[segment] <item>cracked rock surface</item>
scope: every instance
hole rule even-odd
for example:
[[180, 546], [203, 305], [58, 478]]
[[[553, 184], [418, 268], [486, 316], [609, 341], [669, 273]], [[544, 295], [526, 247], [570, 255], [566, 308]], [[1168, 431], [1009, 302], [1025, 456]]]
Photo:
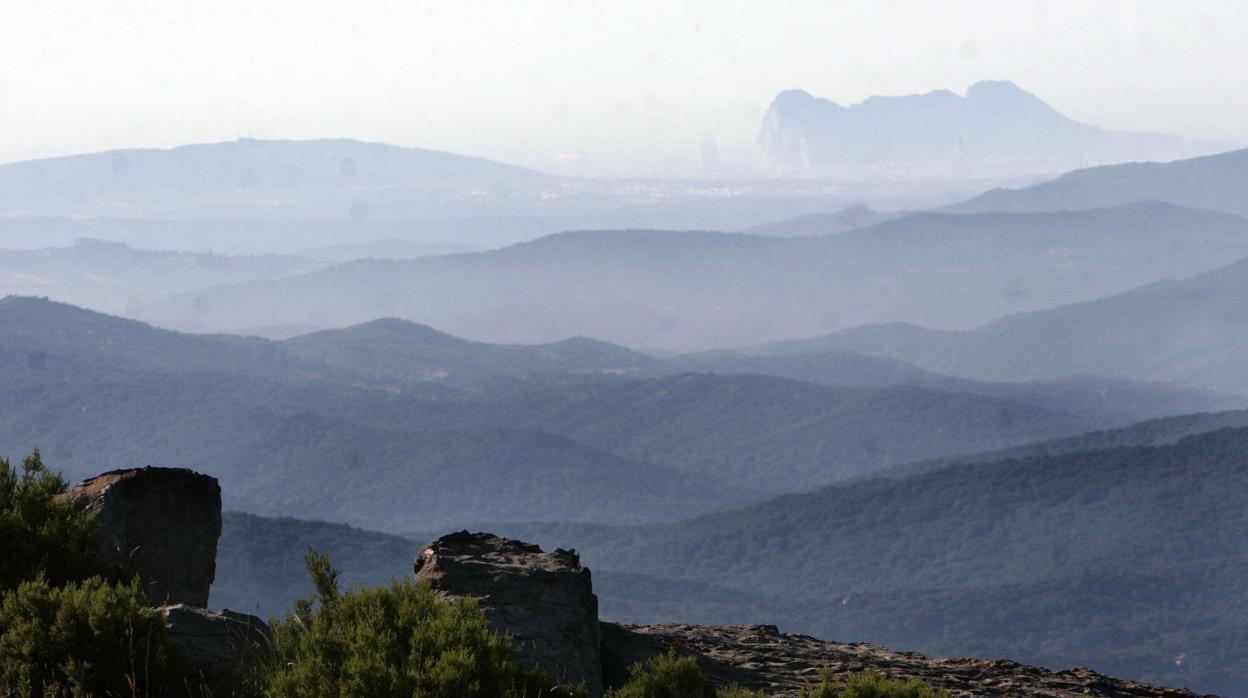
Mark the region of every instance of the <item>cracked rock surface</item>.
[[581, 565], [576, 551], [557, 549], [546, 553], [540, 547], [488, 534], [463, 532], [441, 537], [421, 550], [415, 562], [416, 578], [430, 581], [434, 589], [447, 596], [476, 598], [490, 627], [513, 636], [521, 662], [540, 665], [559, 683], [585, 683], [596, 696], [603, 691], [597, 596], [593, 592], [590, 571]]
[[764, 689], [769, 696], [795, 697], [802, 687], [817, 683], [821, 668], [828, 668], [841, 680], [861, 671], [872, 670], [897, 679], [917, 678], [957, 696], [1060, 698], [1096, 696], [1108, 698], [1193, 698], [1200, 695], [1183, 689], [1175, 689], [1110, 677], [1087, 668], [1052, 671], [1007, 660], [927, 658], [918, 653], [894, 651], [874, 644], [829, 642], [802, 635], [781, 634], [774, 625], [712, 627], [671, 624], [634, 626], [604, 623], [605, 651], [609, 672], [617, 681], [620, 667], [671, 648], [698, 655], [705, 671], [719, 685], [737, 683], [749, 689]]

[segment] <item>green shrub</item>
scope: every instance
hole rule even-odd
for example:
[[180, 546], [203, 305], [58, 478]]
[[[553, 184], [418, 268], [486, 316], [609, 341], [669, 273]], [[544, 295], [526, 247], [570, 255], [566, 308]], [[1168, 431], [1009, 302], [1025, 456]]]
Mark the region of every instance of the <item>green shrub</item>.
[[654, 657], [644, 664], [638, 663], [632, 666], [629, 681], [623, 686], [608, 693], [609, 698], [717, 698], [713, 683], [705, 676], [694, 657], [680, 655], [672, 651], [666, 654]]
[[317, 592], [297, 601], [292, 615], [272, 624], [275, 657], [264, 673], [269, 696], [295, 698], [378, 698], [419, 696], [423, 698], [535, 698], [559, 696], [578, 697], [586, 695], [583, 689], [555, 688], [543, 671], [517, 665], [509, 640], [490, 630], [476, 604], [469, 601], [448, 602], [436, 596], [428, 585], [410, 579], [394, 580], [386, 588], [354, 588], [342, 594], [328, 556], [309, 552], [305, 560]]
[[874, 672], [867, 672], [851, 677], [845, 685], [835, 681], [830, 671], [824, 670], [821, 674], [821, 681], [816, 687], [802, 690], [799, 698], [949, 698], [949, 693], [937, 690], [917, 679], [906, 681], [893, 680]]
[[24, 582], [4, 595], [0, 608], [0, 695], [30, 697], [152, 695], [170, 695], [175, 682], [171, 658], [165, 647], [166, 622], [162, 614], [148, 607], [148, 600], [137, 581], [122, 585], [94, 577], [85, 581], [56, 588], [43, 579]]
[[22, 582], [41, 577], [54, 587], [100, 574], [116, 579], [117, 572], [105, 568], [99, 555], [98, 531], [94, 518], [86, 512], [84, 501], [66, 501], [56, 498], [67, 489], [66, 482], [58, 475], [49, 472], [42, 462], [39, 451], [35, 451], [19, 469], [11, 466], [8, 460], [0, 459], [0, 593], [14, 589]]

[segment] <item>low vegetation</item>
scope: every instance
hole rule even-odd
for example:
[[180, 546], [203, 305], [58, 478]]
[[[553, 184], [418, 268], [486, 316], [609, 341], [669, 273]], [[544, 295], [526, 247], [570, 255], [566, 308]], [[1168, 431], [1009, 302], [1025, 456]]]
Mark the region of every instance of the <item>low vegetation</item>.
[[[763, 691], [753, 691], [737, 686], [717, 689], [700, 667], [695, 657], [672, 652], [657, 656], [645, 663], [637, 663], [631, 669], [630, 680], [623, 686], [608, 692], [607, 698], [767, 698]], [[874, 672], [866, 672], [851, 677], [846, 681], [840, 681], [828, 670], [821, 672], [820, 683], [800, 691], [800, 698], [949, 698], [948, 692], [937, 690], [919, 680], [902, 681], [890, 679]]]
[[0, 695], [9, 696], [138, 696], [174, 694], [184, 681], [180, 678], [175, 656], [166, 645], [166, 622], [162, 613], [151, 608], [137, 580], [129, 583], [114, 583], [97, 577], [53, 587], [44, 577], [20, 583], [16, 589], [5, 593], [0, 604]]
[[339, 590], [338, 571], [332, 567], [328, 556], [309, 552], [305, 561], [317, 592], [298, 600], [292, 613], [272, 626], [274, 656], [266, 675], [266, 695], [282, 698], [419, 696], [431, 698], [533, 698], [541, 696], [588, 697], [585, 689], [555, 686], [543, 671], [520, 666], [515, 660], [509, 640], [490, 630], [476, 605], [470, 601], [447, 602], [438, 598], [427, 585], [408, 579], [396, 579], [384, 588]]
[[40, 578], [53, 585], [82, 580], [105, 571], [95, 546], [96, 527], [79, 502], [67, 501], [57, 497], [66, 491], [66, 480], [45, 468], [38, 450], [16, 467], [5, 459], [0, 459], [0, 540], [5, 544], [4, 554], [0, 556], [0, 592], [12, 591], [24, 580]]

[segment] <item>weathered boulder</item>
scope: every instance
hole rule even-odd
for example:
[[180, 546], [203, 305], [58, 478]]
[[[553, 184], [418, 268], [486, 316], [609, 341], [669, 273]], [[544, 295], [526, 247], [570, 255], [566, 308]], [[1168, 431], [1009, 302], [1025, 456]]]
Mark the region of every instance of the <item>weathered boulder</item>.
[[107, 472], [82, 482], [67, 492], [65, 497], [87, 497], [89, 510], [96, 512], [100, 524], [105, 557], [111, 562], [123, 565], [139, 575], [153, 606], [180, 604], [203, 608], [207, 605], [210, 587], [214, 579], [217, 544], [221, 531], [221, 490], [216, 479], [187, 469], [145, 467]]
[[545, 553], [540, 547], [484, 533], [461, 532], [441, 537], [420, 551], [415, 562], [416, 578], [430, 581], [434, 589], [450, 597], [476, 598], [491, 627], [514, 637], [520, 659], [526, 663], [539, 665], [561, 684], [585, 683], [596, 696], [603, 692], [601, 646], [597, 596], [593, 593], [590, 571], [581, 566], [577, 552], [560, 549]]
[[257, 670], [269, 645], [269, 628], [259, 618], [226, 610], [214, 612], [185, 605], [173, 605], [161, 608], [169, 623], [168, 640], [188, 666], [198, 674], [200, 681], [216, 695], [248, 694], [247, 689], [256, 687]]

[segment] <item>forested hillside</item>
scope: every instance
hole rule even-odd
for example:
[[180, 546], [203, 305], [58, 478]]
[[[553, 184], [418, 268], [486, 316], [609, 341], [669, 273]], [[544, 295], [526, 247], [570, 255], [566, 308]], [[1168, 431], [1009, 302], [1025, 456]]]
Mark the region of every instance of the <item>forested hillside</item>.
[[[1053, 666], [1088, 664], [1102, 670], [1235, 695], [1248, 686], [1243, 647], [1248, 551], [1240, 534], [1248, 524], [1248, 428], [1188, 436], [1172, 446], [1119, 448], [949, 467], [898, 481], [870, 481], [780, 498], [738, 510], [657, 526], [625, 528], [554, 525], [488, 524], [488, 529], [551, 546], [576, 546], [594, 570], [604, 614], [635, 621], [778, 622], [786, 630], [834, 638], [852, 637], [941, 654], [1012, 657]], [[234, 516], [229, 518], [222, 555], [255, 547], [255, 538], [272, 532], [282, 538], [367, 550], [364, 539], [377, 553], [361, 554], [360, 568], [374, 575], [403, 568], [412, 549], [398, 540], [314, 524], [280, 524]], [[250, 583], [245, 554], [224, 575], [237, 587]], [[277, 567], [262, 574], [286, 580]]]

